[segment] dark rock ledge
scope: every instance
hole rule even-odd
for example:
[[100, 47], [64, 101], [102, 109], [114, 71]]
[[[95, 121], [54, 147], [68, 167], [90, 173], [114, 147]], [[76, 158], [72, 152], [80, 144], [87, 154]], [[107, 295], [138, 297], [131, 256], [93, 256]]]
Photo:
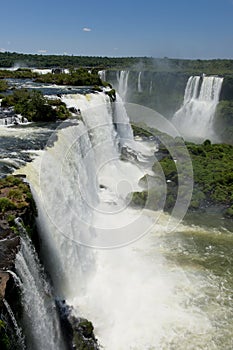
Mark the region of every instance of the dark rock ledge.
[[5, 290], [10, 277], [7, 271], [14, 268], [15, 257], [20, 247], [20, 239], [14, 220], [19, 217], [30, 227], [29, 234], [31, 233], [35, 226], [36, 207], [28, 184], [24, 182], [22, 178], [11, 175], [0, 180], [0, 301], [5, 295]]
[[101, 348], [94, 334], [94, 328], [92, 323], [88, 320], [84, 318], [74, 316], [73, 312], [72, 307], [66, 304], [65, 300], [60, 300], [60, 299], [55, 301], [61, 318], [61, 323], [63, 331], [67, 341], [68, 349], [73, 350], [97, 350]]

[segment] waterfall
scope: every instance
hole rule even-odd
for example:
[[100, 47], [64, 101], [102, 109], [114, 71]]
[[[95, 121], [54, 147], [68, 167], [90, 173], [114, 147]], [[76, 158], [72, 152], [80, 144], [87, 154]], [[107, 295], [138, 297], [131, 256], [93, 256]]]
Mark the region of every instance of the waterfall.
[[123, 101], [126, 101], [128, 87], [128, 83], [129, 71], [117, 71], [117, 76], [118, 86], [117, 90]]
[[197, 99], [199, 91], [198, 92], [200, 81], [200, 76], [191, 76], [188, 80], [185, 90], [184, 99], [183, 105], [184, 103], [184, 105], [189, 102], [193, 99]]
[[129, 122], [129, 118], [126, 111], [123, 101], [121, 97], [117, 92], [116, 97], [116, 102], [114, 105], [114, 116], [113, 120], [116, 126], [117, 132], [120, 138], [121, 142], [122, 143], [129, 142], [133, 141], [133, 132]]
[[[164, 225], [155, 223], [162, 213], [130, 208], [129, 192], [141, 190], [137, 182], [148, 170], [138, 162], [122, 161], [119, 146], [121, 138], [132, 139], [132, 134], [127, 115], [121, 103], [113, 107], [108, 97], [103, 93], [82, 95], [63, 95], [62, 100], [69, 106], [81, 109], [81, 116], [62, 123], [49, 141], [47, 149], [39, 156], [22, 170], [26, 175], [31, 185], [38, 210], [38, 227], [42, 243], [42, 257], [51, 276], [56, 293], [59, 297], [64, 298], [75, 316], [88, 318], [94, 324], [96, 336], [105, 350], [151, 349], [168, 349], [172, 344], [176, 349], [187, 333], [192, 338], [186, 349], [193, 344], [193, 335], [201, 336], [209, 332], [211, 325], [204, 312], [199, 309], [196, 304], [190, 305], [194, 286], [199, 297], [200, 279], [190, 279], [176, 266], [167, 261], [163, 254], [165, 244], [162, 238], [166, 234]], [[127, 126], [123, 129], [115, 128], [114, 124], [121, 122]], [[40, 306], [41, 300], [40, 294], [35, 296]], [[42, 344], [41, 349], [51, 349], [46, 345]], [[45, 332], [47, 338], [48, 326]]]
[[32, 350], [37, 350], [46, 349], [50, 350], [65, 349], [61, 337], [61, 332], [58, 318], [56, 311], [55, 304], [52, 297], [50, 287], [45, 277], [44, 272], [41, 266], [34, 247], [29, 237], [18, 219], [16, 222], [19, 228], [21, 239], [21, 247], [16, 256], [15, 267], [18, 278], [17, 278], [16, 283], [20, 283], [19, 287], [21, 289], [23, 305], [23, 320], [26, 337], [27, 349]]
[[24, 341], [25, 340], [23, 335], [21, 327], [19, 326], [12, 310], [8, 302], [4, 299], [3, 298], [3, 302], [7, 311], [9, 315], [15, 330], [17, 338], [18, 344], [22, 350], [24, 350], [26, 349]]
[[104, 70], [102, 70], [98, 72], [99, 76], [102, 81], [106, 81], [106, 71]]
[[193, 76], [188, 79], [185, 91], [183, 105], [173, 116], [172, 121], [184, 138], [188, 140], [193, 140], [198, 139], [203, 140], [208, 138], [213, 141], [217, 141], [217, 138], [213, 130], [213, 121], [216, 108], [219, 101], [223, 78], [212, 76], [203, 76], [203, 78], [197, 76]]
[[142, 72], [139, 72], [138, 77], [138, 85], [137, 83], [138, 87], [138, 92], [141, 93], [142, 93], [143, 89], [142, 91], [141, 80], [141, 76]]
[[151, 95], [153, 90], [153, 82], [151, 79], [149, 89], [149, 95]]

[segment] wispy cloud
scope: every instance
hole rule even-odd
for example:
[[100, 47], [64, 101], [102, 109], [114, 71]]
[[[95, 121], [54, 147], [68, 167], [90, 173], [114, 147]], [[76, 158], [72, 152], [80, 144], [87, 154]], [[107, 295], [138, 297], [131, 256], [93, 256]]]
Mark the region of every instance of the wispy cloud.
[[3, 53], [7, 50], [4, 48], [0, 48], [0, 52]]
[[39, 51], [38, 49], [38, 53], [44, 54], [42, 53], [47, 53], [47, 50], [40, 49]]
[[91, 32], [92, 29], [87, 27], [84, 27], [82, 30], [85, 32]]

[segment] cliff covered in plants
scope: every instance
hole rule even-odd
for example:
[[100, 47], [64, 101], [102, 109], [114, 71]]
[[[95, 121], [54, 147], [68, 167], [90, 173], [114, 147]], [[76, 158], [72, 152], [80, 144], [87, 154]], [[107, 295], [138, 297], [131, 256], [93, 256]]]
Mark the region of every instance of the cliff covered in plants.
[[[179, 176], [184, 177], [193, 170], [193, 178], [194, 186], [191, 201], [189, 207], [189, 211], [205, 211], [209, 208], [214, 207], [224, 216], [233, 219], [233, 146], [228, 144], [213, 144], [207, 139], [203, 144], [199, 145], [191, 143], [185, 143], [189, 153], [193, 169], [190, 169], [190, 163], [184, 161], [181, 166], [183, 167], [177, 172], [176, 161], [172, 158], [167, 149], [160, 141], [160, 132], [153, 129], [150, 135], [150, 130], [143, 129], [136, 125], [134, 127], [134, 134], [146, 137], [153, 135], [157, 135], [159, 144], [159, 150], [156, 156], [158, 160], [153, 165], [154, 176], [146, 176], [141, 179], [142, 188], [142, 192], [134, 192], [132, 198], [132, 204], [138, 206], [144, 206], [147, 204], [151, 210], [157, 210], [161, 205], [161, 194], [158, 185], [164, 183], [164, 179], [159, 177], [161, 169], [165, 177], [167, 187], [166, 200], [164, 206], [165, 211], [171, 211], [174, 206], [176, 201], [179, 182]], [[170, 136], [166, 135], [169, 140], [169, 145], [176, 148], [176, 154], [185, 160], [183, 143], [179, 144], [179, 139], [172, 139]], [[183, 199], [186, 200], [186, 192], [183, 190]], [[150, 187], [150, 199], [148, 196], [148, 183]]]
[[16, 312], [16, 313], [20, 312], [20, 298], [9, 270], [14, 272], [15, 257], [20, 248], [20, 239], [17, 228], [16, 221], [17, 218], [21, 218], [26, 225], [26, 229], [31, 236], [35, 230], [35, 225], [36, 209], [29, 186], [24, 182], [22, 178], [16, 177], [11, 175], [0, 180], [0, 349], [5, 350], [16, 349], [20, 348], [19, 340], [15, 333], [14, 325], [11, 318], [9, 316], [9, 312], [6, 308], [4, 301], [5, 298]]

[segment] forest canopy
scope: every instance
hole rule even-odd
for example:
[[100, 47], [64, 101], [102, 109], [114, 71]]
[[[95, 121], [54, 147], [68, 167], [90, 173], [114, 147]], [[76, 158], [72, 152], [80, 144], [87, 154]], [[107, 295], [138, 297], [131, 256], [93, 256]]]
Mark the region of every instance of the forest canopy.
[[47, 68], [56, 67], [71, 68], [86, 67], [104, 69], [121, 69], [129, 67], [136, 70], [140, 68], [157, 71], [186, 72], [192, 74], [199, 74], [204, 72], [207, 74], [233, 74], [233, 60], [227, 59], [221, 59], [205, 60], [195, 59], [197, 60], [167, 58], [167, 57], [162, 58], [142, 57], [113, 57], [91, 56], [47, 55], [14, 53], [8, 52], [0, 52], [0, 67], [10, 68], [15, 66], [22, 67], [28, 67]]

